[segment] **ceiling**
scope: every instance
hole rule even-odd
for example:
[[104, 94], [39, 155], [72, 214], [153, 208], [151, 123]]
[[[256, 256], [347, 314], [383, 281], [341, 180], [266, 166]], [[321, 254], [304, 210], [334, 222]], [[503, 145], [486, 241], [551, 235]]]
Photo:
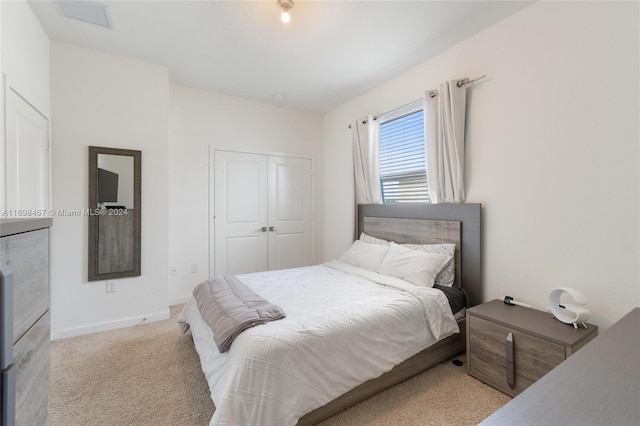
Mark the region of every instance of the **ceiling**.
[[[532, 2], [516, 1], [326, 1], [296, 0], [288, 25], [281, 22], [277, 0], [229, 1], [97, 1], [107, 6], [112, 28], [105, 28], [63, 16], [55, 1], [32, 0], [29, 4], [51, 39], [168, 67], [172, 84], [178, 84], [315, 112], [326, 112], [388, 80], [525, 7]], [[284, 99], [275, 99], [276, 94], [284, 95]]]

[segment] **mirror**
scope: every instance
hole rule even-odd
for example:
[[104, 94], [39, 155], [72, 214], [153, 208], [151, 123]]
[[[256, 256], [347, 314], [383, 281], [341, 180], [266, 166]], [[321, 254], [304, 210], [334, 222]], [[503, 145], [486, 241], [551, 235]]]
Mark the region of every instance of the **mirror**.
[[140, 262], [141, 211], [141, 151], [89, 146], [89, 189], [88, 193], [89, 217], [88, 281], [92, 281], [137, 276], [141, 274]]

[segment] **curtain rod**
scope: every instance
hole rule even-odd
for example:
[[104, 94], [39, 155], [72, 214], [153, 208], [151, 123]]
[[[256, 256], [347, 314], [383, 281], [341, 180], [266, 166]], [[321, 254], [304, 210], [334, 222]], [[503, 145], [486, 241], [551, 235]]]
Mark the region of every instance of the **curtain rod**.
[[[468, 85], [480, 80], [486, 78], [486, 75], [482, 75], [473, 79], [470, 79], [466, 77], [457, 81], [456, 83], [457, 87], [461, 87], [464, 85]], [[398, 110], [406, 107], [423, 99], [417, 99], [413, 101], [406, 104], [393, 109], [384, 113], [385, 114], [391, 113]], [[373, 116], [373, 120], [376, 120], [380, 114]], [[353, 127], [349, 123], [348, 128], [350, 129]], [[363, 120], [363, 124], [366, 123], [366, 120]], [[433, 92], [437, 93], [437, 90], [434, 90]]]
[[462, 87], [462, 85], [466, 85], [471, 84], [482, 79], [486, 78], [486, 75], [482, 75], [470, 80], [468, 78], [464, 78], [464, 79], [458, 81], [457, 84], [458, 87]]

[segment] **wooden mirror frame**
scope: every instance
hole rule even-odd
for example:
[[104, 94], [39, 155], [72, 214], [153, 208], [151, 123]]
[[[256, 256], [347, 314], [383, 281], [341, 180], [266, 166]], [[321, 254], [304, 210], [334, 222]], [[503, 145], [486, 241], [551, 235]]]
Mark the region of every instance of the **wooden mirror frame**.
[[[88, 260], [88, 281], [107, 280], [141, 275], [141, 151], [122, 149], [89, 146], [88, 210], [89, 214]], [[130, 270], [115, 272], [99, 273], [99, 231], [101, 212], [97, 207], [98, 203], [98, 154], [116, 155], [133, 157], [134, 174], [133, 179], [134, 188], [133, 213], [134, 217], [133, 224], [133, 268]]]

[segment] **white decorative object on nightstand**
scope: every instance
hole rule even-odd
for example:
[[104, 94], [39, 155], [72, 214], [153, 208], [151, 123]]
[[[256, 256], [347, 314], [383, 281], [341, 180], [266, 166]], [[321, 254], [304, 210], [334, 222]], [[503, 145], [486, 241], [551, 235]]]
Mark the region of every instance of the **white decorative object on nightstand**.
[[[555, 317], [562, 322], [569, 324], [573, 324], [576, 329], [579, 323], [582, 327], [587, 328], [585, 323], [589, 320], [591, 313], [588, 309], [577, 305], [585, 305], [588, 303], [586, 298], [583, 293], [575, 289], [566, 287], [563, 287], [552, 290], [549, 296], [549, 308]], [[561, 303], [562, 295], [566, 293], [571, 296], [575, 303]]]

